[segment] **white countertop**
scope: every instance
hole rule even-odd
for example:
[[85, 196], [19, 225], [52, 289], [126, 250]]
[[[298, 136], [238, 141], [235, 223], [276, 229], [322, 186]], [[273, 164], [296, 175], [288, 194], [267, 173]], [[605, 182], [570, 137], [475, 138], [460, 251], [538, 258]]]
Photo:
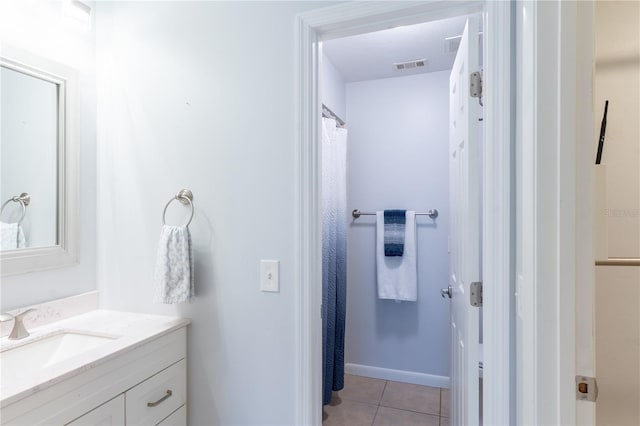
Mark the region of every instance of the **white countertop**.
[[27, 367], [18, 371], [6, 371], [0, 363], [0, 406], [4, 407], [32, 394], [83, 372], [119, 355], [136, 348], [150, 341], [170, 333], [189, 324], [191, 320], [183, 318], [103, 310], [96, 310], [29, 330], [31, 335], [24, 339], [16, 341], [9, 340], [5, 337], [0, 340], [0, 348], [2, 352], [62, 331], [83, 332], [117, 337], [107, 343], [45, 368], [32, 369]]

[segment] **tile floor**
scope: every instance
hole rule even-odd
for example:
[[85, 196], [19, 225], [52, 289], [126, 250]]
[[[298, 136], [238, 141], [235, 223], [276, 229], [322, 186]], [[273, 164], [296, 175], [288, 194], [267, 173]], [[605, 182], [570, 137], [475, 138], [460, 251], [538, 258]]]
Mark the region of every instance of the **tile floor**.
[[342, 391], [334, 392], [332, 402], [324, 407], [323, 418], [323, 426], [449, 426], [449, 394], [448, 389], [443, 389], [351, 375], [345, 375], [345, 386]]

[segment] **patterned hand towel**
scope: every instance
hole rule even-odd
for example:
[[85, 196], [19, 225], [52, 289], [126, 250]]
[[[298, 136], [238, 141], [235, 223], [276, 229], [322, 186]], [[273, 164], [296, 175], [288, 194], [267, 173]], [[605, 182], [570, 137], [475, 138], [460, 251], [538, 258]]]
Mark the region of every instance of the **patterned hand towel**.
[[26, 247], [26, 240], [23, 231], [22, 227], [17, 223], [10, 223], [0, 222], [0, 238], [1, 236], [0, 248], [3, 250], [8, 250], [13, 249], [22, 248]]
[[385, 256], [391, 257], [394, 256], [403, 256], [404, 250], [405, 229], [406, 219], [406, 210], [384, 210], [384, 244]]
[[157, 255], [157, 260], [155, 272], [156, 288], [155, 301], [168, 304], [187, 302], [194, 296], [194, 271], [190, 232], [187, 226], [174, 226], [164, 225], [161, 232]]

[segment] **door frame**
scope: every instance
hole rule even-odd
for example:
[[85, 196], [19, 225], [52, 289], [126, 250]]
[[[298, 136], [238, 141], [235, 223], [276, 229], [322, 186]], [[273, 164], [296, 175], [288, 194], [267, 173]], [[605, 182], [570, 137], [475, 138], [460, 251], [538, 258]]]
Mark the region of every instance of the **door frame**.
[[593, 102], [593, 2], [516, 1], [517, 102], [516, 129], [517, 148], [515, 166], [517, 171], [516, 229], [516, 283], [517, 389], [517, 424], [595, 425], [595, 403], [575, 400], [575, 375], [595, 376], [595, 353], [593, 335], [593, 295], [595, 270], [593, 244], [593, 162], [595, 158]]
[[483, 12], [484, 30], [484, 109], [483, 180], [483, 253], [493, 253], [483, 257], [483, 334], [484, 338], [483, 385], [483, 416], [485, 424], [513, 424], [514, 388], [513, 289], [514, 258], [513, 135], [514, 106], [512, 83], [512, 6], [510, 2], [486, 1], [422, 1], [418, 2], [351, 2], [314, 10], [299, 15], [296, 20], [297, 112], [295, 119], [298, 125], [296, 152], [296, 234], [294, 247], [296, 252], [295, 277], [297, 281], [296, 326], [296, 425], [320, 425], [322, 417], [322, 378], [321, 273], [322, 269], [321, 170], [320, 132], [321, 100], [319, 96], [319, 41], [477, 12]]

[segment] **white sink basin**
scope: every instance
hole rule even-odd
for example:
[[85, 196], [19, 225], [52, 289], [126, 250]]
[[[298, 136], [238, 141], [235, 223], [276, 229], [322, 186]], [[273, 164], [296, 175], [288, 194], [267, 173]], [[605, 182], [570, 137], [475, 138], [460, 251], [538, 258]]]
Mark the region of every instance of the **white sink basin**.
[[34, 340], [5, 349], [0, 352], [0, 366], [3, 376], [22, 371], [26, 369], [33, 370], [46, 368], [106, 344], [117, 338], [116, 336], [103, 335], [84, 332], [61, 330]]

